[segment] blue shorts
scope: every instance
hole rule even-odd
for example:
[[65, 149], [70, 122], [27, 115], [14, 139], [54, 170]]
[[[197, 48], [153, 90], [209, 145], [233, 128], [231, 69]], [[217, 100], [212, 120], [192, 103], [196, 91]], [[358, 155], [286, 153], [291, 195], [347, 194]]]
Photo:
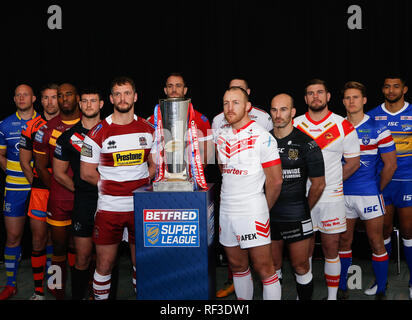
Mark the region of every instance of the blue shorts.
[[391, 181], [386, 187], [383, 191], [382, 195], [383, 194], [385, 205], [393, 205], [397, 208], [403, 208], [412, 206], [412, 181]]
[[5, 190], [4, 201], [3, 211], [5, 216], [12, 217], [21, 217], [26, 215], [27, 203], [26, 203], [30, 190], [23, 190], [19, 191], [13, 190]]

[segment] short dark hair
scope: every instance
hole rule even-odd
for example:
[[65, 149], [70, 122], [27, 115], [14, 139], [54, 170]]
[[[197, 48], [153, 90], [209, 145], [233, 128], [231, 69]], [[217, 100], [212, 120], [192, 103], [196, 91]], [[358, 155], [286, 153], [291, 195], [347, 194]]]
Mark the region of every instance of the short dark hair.
[[99, 100], [102, 100], [102, 95], [100, 90], [93, 86], [89, 86], [91, 87], [82, 88], [80, 91], [80, 97], [84, 94], [97, 94], [99, 98]]
[[127, 76], [120, 76], [118, 77], [117, 77], [112, 80], [110, 88], [111, 91], [111, 93], [115, 85], [119, 86], [127, 84], [130, 84], [132, 87], [134, 92], [136, 92], [136, 88], [133, 79]]
[[183, 77], [182, 73], [178, 72], [173, 72], [171, 73], [166, 77], [165, 82], [165, 86], [166, 84], [168, 79], [172, 76], [176, 77], [180, 77], [183, 81], [183, 83], [185, 87], [187, 86], [186, 83], [184, 76]]
[[242, 88], [238, 86], [231, 86], [233, 87], [229, 87], [226, 91], [239, 90], [245, 95], [246, 99], [246, 101], [249, 101], [249, 96], [247, 92], [247, 91]]
[[229, 84], [230, 86], [230, 83], [234, 80], [240, 80], [244, 82], [246, 86], [247, 89], [249, 89], [249, 85], [248, 82], [243, 76], [239, 75], [238, 76], [234, 76], [230, 79]]
[[346, 91], [346, 90], [351, 89], [356, 89], [360, 91], [363, 97], [366, 97], [366, 86], [359, 82], [354, 81], [350, 81], [346, 83], [345, 84], [341, 92], [343, 97]]
[[384, 80], [385, 81], [387, 79], [399, 79], [404, 86], [408, 85], [406, 79], [404, 75], [398, 72], [392, 72], [394, 73], [389, 73], [385, 75]]
[[48, 84], [44, 84], [40, 89], [40, 95], [42, 96], [44, 91], [48, 89], [51, 89], [58, 90], [59, 86], [58, 84], [54, 83], [46, 83]]
[[304, 88], [304, 93], [306, 96], [307, 92], [307, 88], [312, 85], [323, 85], [325, 88], [326, 92], [329, 92], [328, 87], [326, 81], [316, 78], [309, 80], [306, 84]]

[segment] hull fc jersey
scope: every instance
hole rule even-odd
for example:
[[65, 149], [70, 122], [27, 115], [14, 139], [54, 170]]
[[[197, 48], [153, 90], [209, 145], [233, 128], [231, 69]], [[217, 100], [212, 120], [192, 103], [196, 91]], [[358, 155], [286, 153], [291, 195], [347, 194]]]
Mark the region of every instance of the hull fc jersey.
[[357, 134], [355, 129], [350, 122], [335, 113], [329, 112], [324, 119], [317, 121], [311, 119], [308, 113], [300, 116], [294, 119], [294, 126], [315, 140], [322, 151], [325, 167], [325, 176], [326, 186], [322, 195], [318, 202], [331, 202], [343, 200], [342, 158], [351, 158], [360, 156], [360, 147]]
[[19, 143], [22, 130], [26, 127], [26, 123], [38, 116], [36, 111], [30, 120], [23, 120], [17, 112], [12, 115], [4, 119], [0, 124], [0, 149], [6, 149], [6, 156], [7, 160], [5, 188], [7, 190], [30, 190], [31, 187], [24, 174], [21, 168], [19, 158]]
[[[268, 131], [274, 130], [273, 129], [273, 124], [271, 116], [268, 113], [261, 109], [256, 107], [252, 107], [248, 114], [250, 119], [253, 120]], [[212, 130], [216, 130], [216, 129], [228, 127], [230, 126], [226, 120], [223, 112], [214, 117], [214, 118], [212, 122]]]
[[98, 164], [97, 168], [100, 175], [98, 186], [98, 211], [112, 213], [129, 213], [134, 211], [133, 198], [133, 191], [143, 185], [149, 182], [149, 174], [147, 160], [153, 145], [154, 128], [145, 120], [136, 116], [130, 124], [124, 125], [113, 124], [111, 114], [99, 124], [89, 131], [88, 135], [84, 138], [81, 154], [81, 161], [89, 163]]
[[268, 212], [267, 202], [263, 190], [265, 179], [264, 168], [276, 165], [280, 165], [280, 160], [275, 139], [268, 131], [253, 121], [251, 121], [239, 130], [234, 130], [230, 127], [219, 129], [215, 131], [215, 142], [218, 153], [219, 162], [222, 166], [222, 178], [220, 210], [221, 214], [245, 215], [252, 214], [258, 214]]
[[361, 154], [360, 157], [360, 168], [344, 182], [344, 195], [357, 195], [364, 196], [377, 195], [379, 194], [378, 167], [380, 160], [380, 154], [390, 152], [395, 150], [395, 145], [390, 132], [386, 127], [367, 115], [365, 115], [363, 120], [355, 127], [357, 132], [360, 145]]
[[395, 141], [397, 156], [397, 168], [391, 180], [400, 181], [412, 181], [412, 110], [412, 106], [408, 103], [406, 101], [404, 107], [396, 113], [390, 113], [385, 107], [385, 103], [368, 112], [368, 115], [382, 125], [386, 125], [391, 132], [394, 141]]
[[278, 144], [278, 148], [282, 166], [283, 180], [281, 192], [278, 199], [270, 212], [272, 221], [283, 222], [293, 222], [302, 221], [310, 218], [310, 211], [306, 195], [306, 190], [308, 177], [320, 177], [324, 176], [324, 164], [322, 152], [314, 140], [296, 128], [294, 128], [292, 132], [287, 136], [281, 139], [275, 137]]

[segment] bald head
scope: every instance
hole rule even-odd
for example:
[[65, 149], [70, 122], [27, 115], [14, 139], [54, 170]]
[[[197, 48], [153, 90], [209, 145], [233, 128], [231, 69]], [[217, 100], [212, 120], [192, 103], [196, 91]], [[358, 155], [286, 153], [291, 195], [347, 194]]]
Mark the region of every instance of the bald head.
[[290, 128], [292, 127], [292, 120], [296, 113], [296, 109], [294, 107], [294, 100], [290, 95], [282, 93], [277, 95], [272, 99], [270, 112], [274, 126], [275, 130], [277, 129]]
[[32, 88], [28, 85], [24, 84], [20, 84], [22, 85], [17, 86], [15, 90], [14, 101], [18, 110], [21, 111], [26, 111], [32, 108], [33, 108], [33, 104], [36, 99], [33, 92]]

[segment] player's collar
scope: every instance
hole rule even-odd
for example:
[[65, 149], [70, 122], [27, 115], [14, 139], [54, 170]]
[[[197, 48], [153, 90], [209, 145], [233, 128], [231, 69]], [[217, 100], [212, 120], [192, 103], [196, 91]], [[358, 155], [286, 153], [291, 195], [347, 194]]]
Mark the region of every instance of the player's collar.
[[307, 113], [306, 111], [306, 117], [312, 124], [317, 125], [321, 124], [323, 122], [329, 117], [332, 115], [332, 111], [329, 111], [327, 115], [322, 119], [320, 121], [316, 121], [311, 118], [308, 111]]
[[405, 101], [404, 105], [400, 110], [395, 113], [390, 112], [386, 107], [386, 104], [384, 103], [382, 103], [381, 107], [383, 111], [393, 116], [395, 116], [403, 112], [409, 105], [409, 103]]

